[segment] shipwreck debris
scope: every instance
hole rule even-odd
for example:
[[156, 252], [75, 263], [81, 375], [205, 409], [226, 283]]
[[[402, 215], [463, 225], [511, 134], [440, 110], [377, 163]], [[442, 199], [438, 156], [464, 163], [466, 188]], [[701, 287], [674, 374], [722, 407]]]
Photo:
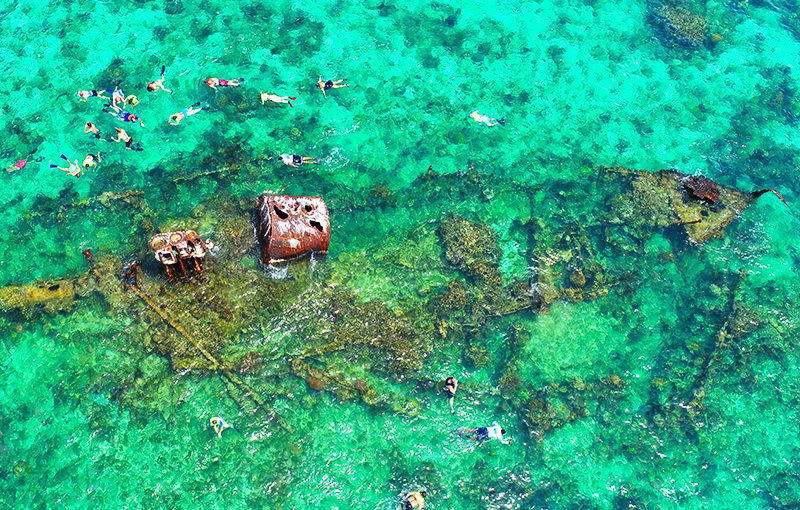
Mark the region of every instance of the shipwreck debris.
[[261, 248], [262, 260], [267, 264], [281, 262], [312, 253], [327, 253], [330, 240], [330, 224], [328, 211], [325, 203], [320, 197], [296, 196], [263, 194], [259, 197], [257, 205], [257, 235]]
[[732, 222], [758, 197], [770, 191], [786, 204], [784, 199], [777, 191], [770, 189], [746, 192], [725, 186], [705, 177], [686, 174], [672, 169], [653, 172], [616, 167], [612, 168], [600, 167], [600, 171], [613, 178], [630, 179], [630, 188], [612, 201], [612, 211], [618, 223], [643, 224], [658, 227], [667, 227], [673, 225], [682, 225], [693, 245], [701, 244], [712, 237], [721, 235], [723, 229]]
[[189, 230], [155, 234], [150, 241], [150, 245], [155, 253], [155, 258], [163, 264], [169, 277], [173, 278], [176, 266], [179, 266], [185, 277], [187, 274], [187, 265], [183, 261], [192, 262], [198, 274], [202, 275], [201, 262], [207, 253], [207, 244], [203, 242], [195, 231]]

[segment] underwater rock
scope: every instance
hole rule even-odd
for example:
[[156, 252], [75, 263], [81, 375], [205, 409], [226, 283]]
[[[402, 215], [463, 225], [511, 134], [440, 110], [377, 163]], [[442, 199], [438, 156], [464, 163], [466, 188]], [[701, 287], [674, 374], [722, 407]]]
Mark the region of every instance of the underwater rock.
[[447, 286], [442, 294], [436, 298], [436, 304], [444, 310], [449, 311], [461, 310], [465, 308], [468, 303], [467, 294], [461, 282], [457, 280], [452, 280]]
[[583, 288], [586, 284], [587, 281], [585, 276], [580, 269], [577, 269], [571, 273], [569, 279], [572, 286], [578, 288]]
[[358, 398], [367, 405], [380, 409], [387, 409], [394, 412], [411, 416], [415, 416], [419, 413], [420, 405], [417, 400], [391, 391], [377, 391], [367, 383], [368, 374], [363, 373], [356, 379], [344, 376], [341, 371], [323, 370], [312, 366], [301, 359], [295, 357], [290, 364], [292, 372], [299, 377], [304, 378], [309, 387], [315, 390], [322, 390], [329, 391], [342, 400], [350, 400]]
[[[775, 191], [770, 189], [760, 190], [748, 193], [724, 186], [703, 177], [689, 175], [675, 170], [662, 170], [655, 172], [618, 167], [612, 168], [600, 167], [600, 172], [613, 179], [627, 180], [631, 188], [612, 200], [611, 207], [614, 221], [621, 223], [630, 223], [635, 229], [644, 225], [662, 228], [672, 225], [682, 225], [692, 244], [701, 244], [712, 237], [721, 235], [723, 229], [734, 220], [757, 198], [767, 192], [772, 191], [785, 203], [784, 199]], [[647, 233], [642, 232], [640, 237], [647, 237]]]
[[474, 222], [459, 215], [454, 215], [442, 220], [439, 231], [444, 247], [445, 258], [458, 268], [475, 279], [476, 283], [480, 283], [495, 287], [502, 285], [502, 281], [499, 269], [499, 261], [502, 255], [495, 234], [487, 224], [479, 222]]
[[588, 416], [606, 414], [617, 405], [623, 396], [622, 389], [626, 388], [625, 381], [613, 374], [599, 380], [588, 382], [578, 378], [561, 383], [551, 383], [542, 389], [529, 389], [530, 398], [520, 405], [514, 403], [514, 395], [500, 394], [505, 398], [511, 401], [528, 430], [531, 439], [542, 441], [546, 434], [569, 423], [580, 420]]
[[370, 205], [377, 205], [383, 207], [395, 207], [397, 203], [396, 193], [385, 185], [377, 185], [370, 190], [369, 201]]
[[599, 262], [600, 258], [590, 238], [581, 226], [576, 225], [559, 232], [551, 232], [543, 220], [533, 219], [526, 225], [535, 244], [532, 251], [532, 283], [529, 287], [536, 295], [537, 299], [532, 300], [541, 312], [546, 311], [552, 303], [564, 299], [576, 302], [595, 299], [607, 295], [610, 288], [617, 284], [617, 280], [610, 276], [606, 267]]
[[103, 71], [96, 81], [99, 89], [113, 89], [121, 85], [127, 78], [128, 74], [123, 67], [124, 61], [119, 58], [114, 58], [110, 64]]
[[184, 6], [181, 0], [165, 0], [164, 5], [164, 13], [170, 15], [179, 14], [184, 11]]
[[257, 205], [257, 236], [261, 246], [262, 259], [266, 264], [284, 261], [312, 253], [327, 253], [330, 240], [330, 225], [327, 207], [321, 198], [315, 197], [276, 195], [264, 194], [259, 197]]
[[18, 461], [15, 465], [13, 469], [13, 474], [19, 478], [24, 478], [31, 474], [32, 469], [31, 465], [25, 461]]
[[311, 375], [310, 375], [305, 379], [309, 387], [314, 390], [321, 390], [325, 387], [326, 383], [324, 381], [317, 378]]
[[680, 43], [686, 45], [694, 47], [700, 46], [705, 42], [707, 21], [706, 18], [690, 10], [676, 1], [662, 4], [655, 11], [655, 18], [662, 23], [668, 34]]

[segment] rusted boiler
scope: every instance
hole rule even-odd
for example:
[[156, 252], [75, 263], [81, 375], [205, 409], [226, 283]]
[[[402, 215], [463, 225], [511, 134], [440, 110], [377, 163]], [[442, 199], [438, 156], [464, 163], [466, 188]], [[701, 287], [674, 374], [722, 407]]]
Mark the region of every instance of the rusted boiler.
[[262, 260], [267, 264], [285, 261], [312, 253], [327, 253], [330, 240], [330, 224], [328, 211], [325, 203], [320, 197], [296, 196], [264, 194], [259, 197], [257, 204], [257, 235], [261, 248]]
[[155, 258], [163, 264], [169, 277], [173, 278], [175, 270], [179, 267], [185, 276], [188, 269], [194, 268], [201, 275], [201, 263], [206, 254], [207, 247], [194, 230], [187, 230], [156, 234], [150, 241], [150, 245], [155, 253]]

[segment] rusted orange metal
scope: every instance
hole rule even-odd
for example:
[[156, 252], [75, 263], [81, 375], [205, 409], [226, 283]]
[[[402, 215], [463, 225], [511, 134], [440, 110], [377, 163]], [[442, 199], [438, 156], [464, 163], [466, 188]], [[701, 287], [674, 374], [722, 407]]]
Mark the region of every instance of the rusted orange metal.
[[187, 230], [156, 234], [150, 241], [150, 245], [155, 253], [155, 258], [164, 265], [168, 276], [173, 277], [177, 265], [185, 276], [187, 273], [183, 260], [193, 260], [198, 273], [201, 274], [201, 267], [200, 263], [206, 255], [207, 247], [194, 230]]
[[312, 253], [327, 253], [330, 240], [330, 222], [326, 203], [318, 197], [278, 195], [264, 194], [259, 197], [257, 204], [257, 234], [261, 248], [262, 260], [267, 264], [285, 261]]

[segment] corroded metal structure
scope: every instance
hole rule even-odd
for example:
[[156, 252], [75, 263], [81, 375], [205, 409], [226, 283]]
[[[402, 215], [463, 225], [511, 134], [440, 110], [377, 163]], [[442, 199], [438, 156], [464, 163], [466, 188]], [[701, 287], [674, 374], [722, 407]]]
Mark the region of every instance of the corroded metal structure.
[[690, 175], [683, 180], [683, 185], [687, 192], [693, 197], [699, 200], [704, 200], [710, 204], [713, 204], [719, 201], [720, 195], [717, 183], [706, 177], [701, 175]]
[[187, 230], [156, 234], [150, 241], [150, 245], [155, 253], [155, 258], [163, 264], [169, 277], [173, 278], [176, 267], [180, 267], [183, 274], [187, 275], [187, 264], [193, 264], [197, 272], [201, 275], [201, 262], [206, 255], [207, 247], [194, 230]]
[[257, 204], [257, 235], [261, 248], [262, 260], [267, 264], [285, 261], [312, 253], [327, 253], [330, 240], [330, 224], [328, 211], [325, 203], [320, 197], [295, 196], [264, 194], [259, 197]]

